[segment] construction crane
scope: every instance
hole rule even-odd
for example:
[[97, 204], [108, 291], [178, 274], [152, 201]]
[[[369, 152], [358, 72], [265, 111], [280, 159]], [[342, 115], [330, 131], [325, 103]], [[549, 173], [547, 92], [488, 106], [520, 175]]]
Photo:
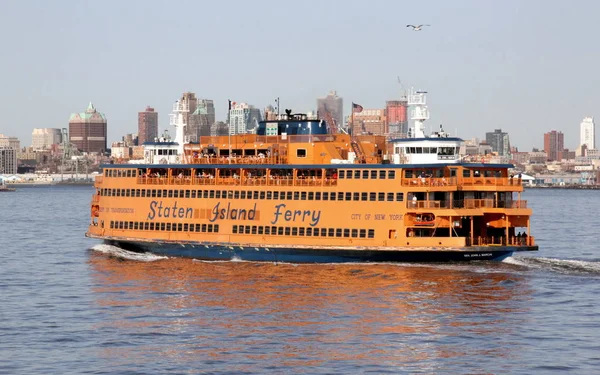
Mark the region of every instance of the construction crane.
[[400, 77], [397, 77], [398, 83], [400, 84], [401, 88], [401, 97], [406, 97], [407, 95], [407, 91], [405, 87], [401, 81]]
[[323, 105], [323, 110], [321, 114], [324, 118], [329, 127], [330, 131], [331, 134], [335, 134], [339, 133], [339, 130], [335, 121], [331, 113], [328, 109], [326, 104]]
[[61, 173], [61, 180], [65, 179], [63, 176], [67, 169], [72, 173], [74, 167], [76, 175], [79, 171], [78, 168], [80, 163], [84, 164], [86, 168], [86, 176], [87, 174], [87, 159], [83, 157], [81, 152], [77, 148], [74, 144], [70, 142], [69, 134], [67, 128], [62, 128], [61, 132], [62, 138], [62, 148]]

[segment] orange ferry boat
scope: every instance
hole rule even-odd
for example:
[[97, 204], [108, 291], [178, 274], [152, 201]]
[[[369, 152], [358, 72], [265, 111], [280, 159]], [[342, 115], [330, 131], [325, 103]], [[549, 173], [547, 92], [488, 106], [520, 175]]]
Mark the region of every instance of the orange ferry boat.
[[518, 251], [539, 250], [530, 231], [531, 210], [520, 196], [523, 189], [520, 179], [509, 177], [510, 164], [464, 163], [458, 155], [461, 139], [448, 137], [442, 130], [428, 138], [422, 134], [423, 105], [418, 106], [412, 138], [387, 141], [384, 136], [333, 134], [325, 121], [288, 113], [277, 120], [259, 122], [255, 133], [202, 138], [200, 143], [185, 143], [183, 137], [186, 104], [175, 102], [171, 123], [176, 127], [176, 139], [145, 144], [145, 161], [140, 164], [104, 164], [102, 174], [96, 177], [88, 236], [129, 250], [200, 259], [301, 262], [429, 262], [483, 260], [501, 260]]

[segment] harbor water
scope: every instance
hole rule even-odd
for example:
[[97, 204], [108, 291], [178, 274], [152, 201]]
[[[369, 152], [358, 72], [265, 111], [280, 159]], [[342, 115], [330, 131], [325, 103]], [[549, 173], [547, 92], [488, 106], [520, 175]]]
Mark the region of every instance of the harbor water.
[[503, 262], [479, 262], [459, 264], [391, 264], [299, 265], [232, 261], [208, 262], [131, 253], [84, 237], [89, 219], [91, 186], [49, 186], [24, 188], [0, 196], [0, 374], [272, 374], [412, 373], [435, 374], [598, 374], [600, 370], [600, 238], [597, 214], [600, 210], [600, 191], [532, 189], [523, 193], [533, 211], [532, 230], [541, 251], [513, 257]]

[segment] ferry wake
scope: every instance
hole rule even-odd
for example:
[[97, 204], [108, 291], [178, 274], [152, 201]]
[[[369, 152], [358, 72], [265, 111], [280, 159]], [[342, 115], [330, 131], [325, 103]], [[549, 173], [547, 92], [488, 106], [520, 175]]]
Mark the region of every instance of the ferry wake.
[[465, 162], [458, 154], [462, 139], [451, 137], [441, 129], [428, 137], [423, 133], [423, 123], [428, 117], [424, 92], [411, 92], [409, 102], [413, 104], [414, 125], [408, 138], [386, 140], [384, 136], [339, 133], [330, 115], [323, 120], [288, 111], [274, 119], [258, 122], [254, 134], [202, 137], [198, 143], [184, 142], [184, 130], [188, 109], [184, 101], [174, 103], [171, 125], [175, 126], [175, 139], [162, 139], [144, 144], [145, 159], [137, 164], [108, 164], [95, 180], [95, 192], [92, 198], [90, 224], [86, 236], [129, 250], [209, 260], [240, 260], [302, 263], [321, 262], [427, 262], [501, 260], [516, 252], [539, 250], [530, 231], [531, 210], [521, 196], [523, 189], [520, 179], [509, 177], [510, 164]]

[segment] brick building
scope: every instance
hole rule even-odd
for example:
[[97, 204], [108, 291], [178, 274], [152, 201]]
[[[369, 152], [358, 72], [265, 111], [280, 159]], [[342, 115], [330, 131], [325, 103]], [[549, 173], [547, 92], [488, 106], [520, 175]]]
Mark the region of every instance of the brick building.
[[104, 153], [107, 149], [107, 121], [105, 115], [97, 111], [91, 102], [90, 102], [87, 108], [84, 112], [71, 114], [69, 121], [69, 137], [70, 143], [74, 144], [79, 151], [90, 153]]
[[158, 137], [158, 113], [151, 107], [147, 106], [144, 112], [138, 112], [138, 144], [142, 145], [146, 142], [153, 142], [156, 137]]

